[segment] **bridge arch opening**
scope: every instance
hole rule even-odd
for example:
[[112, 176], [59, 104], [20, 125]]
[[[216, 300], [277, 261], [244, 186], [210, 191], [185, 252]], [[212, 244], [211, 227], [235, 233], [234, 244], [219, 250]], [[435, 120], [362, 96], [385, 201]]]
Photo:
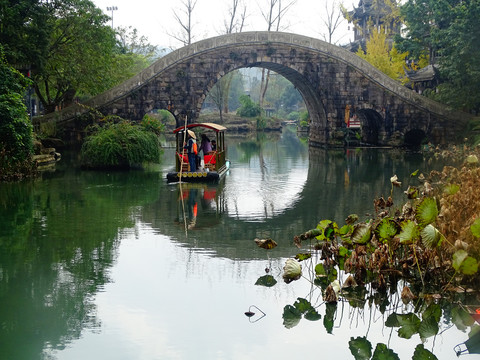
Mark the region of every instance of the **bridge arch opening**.
[[[270, 70], [275, 76], [279, 75], [287, 80], [292, 84], [294, 89], [298, 92], [303, 100], [305, 107], [308, 112], [310, 123], [321, 129], [325, 129], [327, 126], [327, 118], [325, 109], [319, 93], [309, 81], [295, 68], [276, 63], [268, 62], [253, 62], [251, 63], [245, 63], [239, 66], [229, 70], [226, 74], [236, 70], [252, 68], [257, 68]], [[215, 85], [224, 74], [215, 80], [210, 82], [203, 95], [199, 107], [201, 109], [204, 101], [208, 93], [210, 93]]]
[[406, 132], [404, 138], [404, 142], [407, 147], [419, 147], [422, 143], [426, 137], [426, 133], [423, 130], [419, 129], [413, 129]]
[[372, 145], [379, 145], [380, 133], [382, 130], [383, 117], [375, 110], [371, 109], [362, 109], [357, 111], [357, 115], [360, 121], [361, 129], [361, 134], [362, 142]]
[[[224, 75], [211, 87], [204, 100], [201, 112], [202, 114], [221, 113], [225, 114], [225, 112], [235, 113], [242, 105], [240, 97], [245, 95], [249, 97], [254, 104], [260, 103], [261, 90], [262, 69], [257, 67], [248, 67], [234, 70]], [[265, 95], [264, 93], [263, 114], [267, 117], [277, 117], [290, 120], [297, 120], [301, 112], [307, 110], [303, 97], [293, 83], [282, 75], [271, 70], [268, 77], [268, 85]]]

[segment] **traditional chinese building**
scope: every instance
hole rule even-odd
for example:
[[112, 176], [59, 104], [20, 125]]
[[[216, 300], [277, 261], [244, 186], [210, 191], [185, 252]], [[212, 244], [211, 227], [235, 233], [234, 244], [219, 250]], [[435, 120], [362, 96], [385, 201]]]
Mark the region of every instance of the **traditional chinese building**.
[[392, 36], [396, 34], [400, 33], [400, 24], [392, 14], [392, 9], [397, 9], [397, 4], [395, 0], [360, 0], [358, 6], [351, 11], [348, 12], [347, 20], [354, 25], [354, 40], [348, 47], [350, 51], [356, 52], [360, 46], [364, 49], [372, 28], [378, 29], [383, 28]]

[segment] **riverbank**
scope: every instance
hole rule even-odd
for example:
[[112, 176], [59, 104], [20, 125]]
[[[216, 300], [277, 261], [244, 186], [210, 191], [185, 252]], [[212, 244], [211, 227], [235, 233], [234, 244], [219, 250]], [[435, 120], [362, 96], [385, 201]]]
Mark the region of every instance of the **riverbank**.
[[[247, 118], [236, 115], [236, 114], [229, 113], [222, 115], [224, 121], [221, 124], [227, 127], [229, 132], [235, 132], [239, 133], [250, 132], [254, 132], [259, 130], [264, 131], [282, 131], [282, 120], [274, 118], [263, 118], [259, 120], [255, 118]], [[220, 119], [218, 114], [202, 114], [199, 118], [198, 122], [207, 122], [220, 123]]]

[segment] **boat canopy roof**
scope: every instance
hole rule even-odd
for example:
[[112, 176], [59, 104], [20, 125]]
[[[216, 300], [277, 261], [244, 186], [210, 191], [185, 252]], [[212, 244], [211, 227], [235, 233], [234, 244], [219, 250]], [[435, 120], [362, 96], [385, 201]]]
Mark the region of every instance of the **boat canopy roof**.
[[[213, 130], [217, 132], [221, 132], [226, 130], [227, 128], [221, 125], [214, 123], [193, 123], [187, 125], [187, 129], [193, 128], [196, 127], [204, 127]], [[174, 130], [173, 133], [175, 134], [185, 129], [185, 125]]]

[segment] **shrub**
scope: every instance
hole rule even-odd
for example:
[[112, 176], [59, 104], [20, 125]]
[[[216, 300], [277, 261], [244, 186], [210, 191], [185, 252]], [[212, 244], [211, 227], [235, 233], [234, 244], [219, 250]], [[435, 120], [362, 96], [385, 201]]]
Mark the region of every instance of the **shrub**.
[[302, 120], [301, 122], [300, 120], [299, 126], [302, 127], [306, 127], [308, 126], [308, 122], [304, 120]]
[[302, 111], [300, 114], [299, 119], [300, 121], [304, 121], [308, 123], [309, 118], [309, 114], [308, 111]]
[[266, 128], [267, 124], [267, 119], [259, 116], [256, 120], [256, 129], [258, 130], [262, 130]]
[[145, 115], [142, 119], [142, 120], [140, 124], [146, 131], [150, 131], [156, 134], [157, 135], [159, 135], [164, 132], [164, 124], [158, 119], [154, 117], [147, 115]]
[[293, 111], [291, 112], [287, 115], [287, 119], [289, 120], [293, 120], [294, 121], [299, 119], [300, 115], [301, 114], [297, 111]]
[[2, 49], [0, 46], [0, 171], [2, 180], [7, 180], [15, 178], [20, 178], [24, 175], [30, 175], [34, 167], [31, 159], [33, 152], [33, 130], [31, 122], [28, 116], [26, 107], [23, 101], [23, 96], [27, 87], [31, 82], [5, 62]]
[[116, 123], [108, 123], [103, 127], [97, 127], [96, 131], [86, 138], [81, 150], [82, 166], [89, 168], [128, 168], [134, 166], [140, 165], [145, 162], [159, 162], [161, 152], [158, 138], [154, 132], [145, 130], [142, 126], [132, 124], [126, 121]]
[[249, 96], [247, 95], [242, 95], [239, 100], [241, 104], [240, 108], [237, 111], [237, 115], [244, 117], [256, 117], [261, 115], [262, 111], [262, 110], [259, 104], [253, 102]]

